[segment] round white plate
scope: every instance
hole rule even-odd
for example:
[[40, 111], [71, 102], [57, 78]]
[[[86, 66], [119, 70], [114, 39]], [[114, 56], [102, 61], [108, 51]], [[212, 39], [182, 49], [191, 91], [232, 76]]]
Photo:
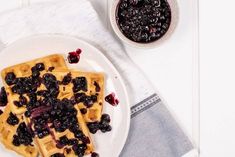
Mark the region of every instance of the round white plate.
[[[4, 50], [0, 52], [0, 70], [6, 67], [41, 57], [52, 54], [56, 53], [63, 54], [66, 59], [66, 57], [68, 52], [75, 51], [78, 47], [83, 51], [81, 55], [80, 62], [74, 65], [67, 65], [71, 68], [76, 68], [77, 70], [102, 72], [105, 73], [105, 95], [114, 92], [119, 100], [120, 102], [118, 106], [114, 107], [107, 103], [104, 104], [104, 108], [103, 112], [108, 113], [111, 117], [111, 121], [112, 131], [104, 134], [99, 131], [94, 135], [92, 135], [95, 147], [95, 152], [99, 153], [100, 157], [118, 157], [125, 143], [128, 134], [130, 121], [130, 107], [128, 98], [126, 90], [121, 77], [118, 72], [112, 64], [99, 50], [87, 43], [83, 41], [76, 38], [62, 35], [41, 35], [33, 36], [21, 39], [7, 46]], [[8, 157], [19, 156], [13, 152], [6, 149], [1, 144], [0, 148], [0, 152], [1, 156]], [[0, 84], [2, 87], [2, 83], [0, 80]]]

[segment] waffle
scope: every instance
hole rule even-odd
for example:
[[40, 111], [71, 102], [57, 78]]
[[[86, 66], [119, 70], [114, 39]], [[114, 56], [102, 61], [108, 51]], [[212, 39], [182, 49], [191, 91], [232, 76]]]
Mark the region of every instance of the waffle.
[[[78, 91], [78, 93], [84, 93], [87, 95], [97, 95], [97, 101], [90, 107], [85, 106], [83, 102], [78, 103], [78, 107], [80, 110], [85, 109], [88, 111], [85, 113], [83, 113], [83, 115], [85, 122], [95, 122], [100, 121], [100, 119], [102, 115], [103, 104], [104, 90], [104, 75], [103, 73], [99, 73], [85, 72], [71, 70], [70, 72], [64, 70], [58, 71], [59, 70], [51, 72], [51, 73], [57, 77], [57, 80], [63, 81], [62, 80], [66, 74], [71, 73], [73, 79], [77, 77], [85, 77], [87, 81], [87, 90], [86, 92], [82, 91]], [[61, 99], [62, 99], [73, 93], [73, 83], [69, 83], [68, 85], [61, 85], [60, 87], [60, 91], [61, 91], [58, 97]], [[96, 89], [95, 82], [97, 83], [100, 89], [97, 91]]]
[[[59, 140], [59, 138], [65, 135], [69, 139], [75, 138], [73, 133], [67, 129], [64, 132], [60, 133], [55, 131], [55, 129], [51, 129], [51, 134], [48, 134], [50, 135], [44, 137], [41, 139], [36, 136], [35, 135], [34, 141], [36, 144], [41, 156], [44, 157], [49, 157], [54, 154], [56, 153], [60, 153], [65, 155], [67, 157], [74, 157], [78, 155], [75, 155], [74, 151], [72, 151], [68, 153], [66, 150], [66, 149], [70, 149], [73, 147], [71, 146], [65, 146], [61, 149], [57, 148], [56, 146], [57, 142], [55, 141]], [[88, 129], [80, 111], [78, 107], [77, 106], [75, 107], [78, 112], [77, 113], [77, 117], [80, 128], [80, 129], [86, 137], [88, 137], [90, 141], [90, 144], [87, 145], [87, 150], [86, 148], [85, 154], [89, 154], [93, 152], [94, 148], [92, 143], [91, 140]], [[29, 124], [31, 119], [24, 116], [25, 121]], [[79, 142], [81, 142], [80, 140]]]
[[22, 116], [18, 115], [17, 116], [19, 120], [19, 121], [18, 125], [13, 126], [8, 124], [7, 122], [6, 122], [10, 112], [10, 107], [8, 104], [4, 112], [0, 117], [0, 139], [3, 144], [6, 148], [16, 152], [21, 155], [25, 157], [37, 157], [38, 153], [37, 149], [33, 146], [26, 146], [21, 144], [20, 146], [16, 146], [12, 144], [13, 139], [13, 135], [17, 134], [16, 133], [17, 128], [20, 123], [24, 121], [23, 120]]
[[13, 102], [19, 98], [18, 94], [13, 93], [11, 89], [11, 86], [8, 86], [5, 81], [6, 74], [13, 71], [17, 78], [20, 77], [26, 77], [31, 75], [32, 74], [31, 69], [37, 63], [44, 63], [45, 67], [45, 70], [50, 69], [48, 68], [53, 67], [58, 70], [59, 69], [67, 69], [66, 63], [65, 62], [63, 56], [57, 54], [53, 54], [55, 55], [52, 55], [37, 59], [27, 62], [19, 64], [6, 68], [2, 70], [1, 74], [6, 91], [9, 95], [7, 96], [10, 98], [9, 101], [9, 105], [11, 109], [12, 112], [16, 114], [23, 114], [26, 110], [26, 108], [24, 107], [19, 107], [15, 106]]

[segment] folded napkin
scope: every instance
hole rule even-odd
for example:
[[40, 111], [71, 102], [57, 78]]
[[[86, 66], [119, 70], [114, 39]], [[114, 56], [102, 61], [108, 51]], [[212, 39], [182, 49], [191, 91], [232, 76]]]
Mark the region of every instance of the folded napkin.
[[148, 81], [142, 73], [130, 59], [121, 45], [102, 24], [96, 12], [88, 0], [58, 0], [54, 2], [41, 3], [20, 9], [13, 10], [4, 13], [0, 15], [0, 41], [4, 44], [10, 43], [20, 38], [34, 34], [47, 33], [59, 33], [76, 36], [92, 44], [101, 50], [111, 61], [119, 71], [123, 77], [129, 94], [131, 106], [131, 122], [129, 135], [120, 157], [179, 157], [193, 149], [192, 143], [184, 133], [154, 90], [153, 86]]

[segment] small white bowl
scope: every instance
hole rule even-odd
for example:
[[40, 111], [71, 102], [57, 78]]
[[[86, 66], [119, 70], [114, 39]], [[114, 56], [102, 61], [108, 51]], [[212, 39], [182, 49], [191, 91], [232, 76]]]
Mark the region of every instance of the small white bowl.
[[110, 10], [110, 19], [111, 25], [114, 31], [119, 38], [125, 43], [126, 43], [131, 46], [141, 48], [152, 48], [158, 46], [170, 38], [174, 31], [178, 23], [179, 16], [179, 12], [178, 5], [176, 1], [177, 0], [167, 0], [170, 6], [171, 10], [171, 23], [169, 28], [167, 32], [159, 39], [152, 42], [146, 43], [141, 43], [135, 42], [127, 38], [120, 30], [116, 20], [116, 14], [117, 8], [119, 4], [120, 0], [114, 0]]

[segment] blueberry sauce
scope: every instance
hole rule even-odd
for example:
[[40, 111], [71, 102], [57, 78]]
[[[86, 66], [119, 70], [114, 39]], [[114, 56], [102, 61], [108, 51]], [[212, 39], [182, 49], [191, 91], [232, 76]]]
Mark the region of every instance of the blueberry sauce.
[[117, 106], [119, 104], [119, 100], [116, 98], [115, 97], [115, 93], [112, 93], [110, 94], [105, 97], [105, 101], [112, 105], [113, 106]]
[[120, 2], [117, 8], [116, 15], [116, 20], [121, 31], [126, 37], [133, 41], [141, 43], [146, 43], [154, 41], [160, 39], [168, 30], [170, 26], [171, 20], [171, 10], [167, 0], [120, 0]]
[[70, 64], [74, 64], [78, 63], [80, 59], [80, 55], [82, 51], [81, 49], [77, 49], [76, 51], [70, 52], [69, 53], [67, 58]]

